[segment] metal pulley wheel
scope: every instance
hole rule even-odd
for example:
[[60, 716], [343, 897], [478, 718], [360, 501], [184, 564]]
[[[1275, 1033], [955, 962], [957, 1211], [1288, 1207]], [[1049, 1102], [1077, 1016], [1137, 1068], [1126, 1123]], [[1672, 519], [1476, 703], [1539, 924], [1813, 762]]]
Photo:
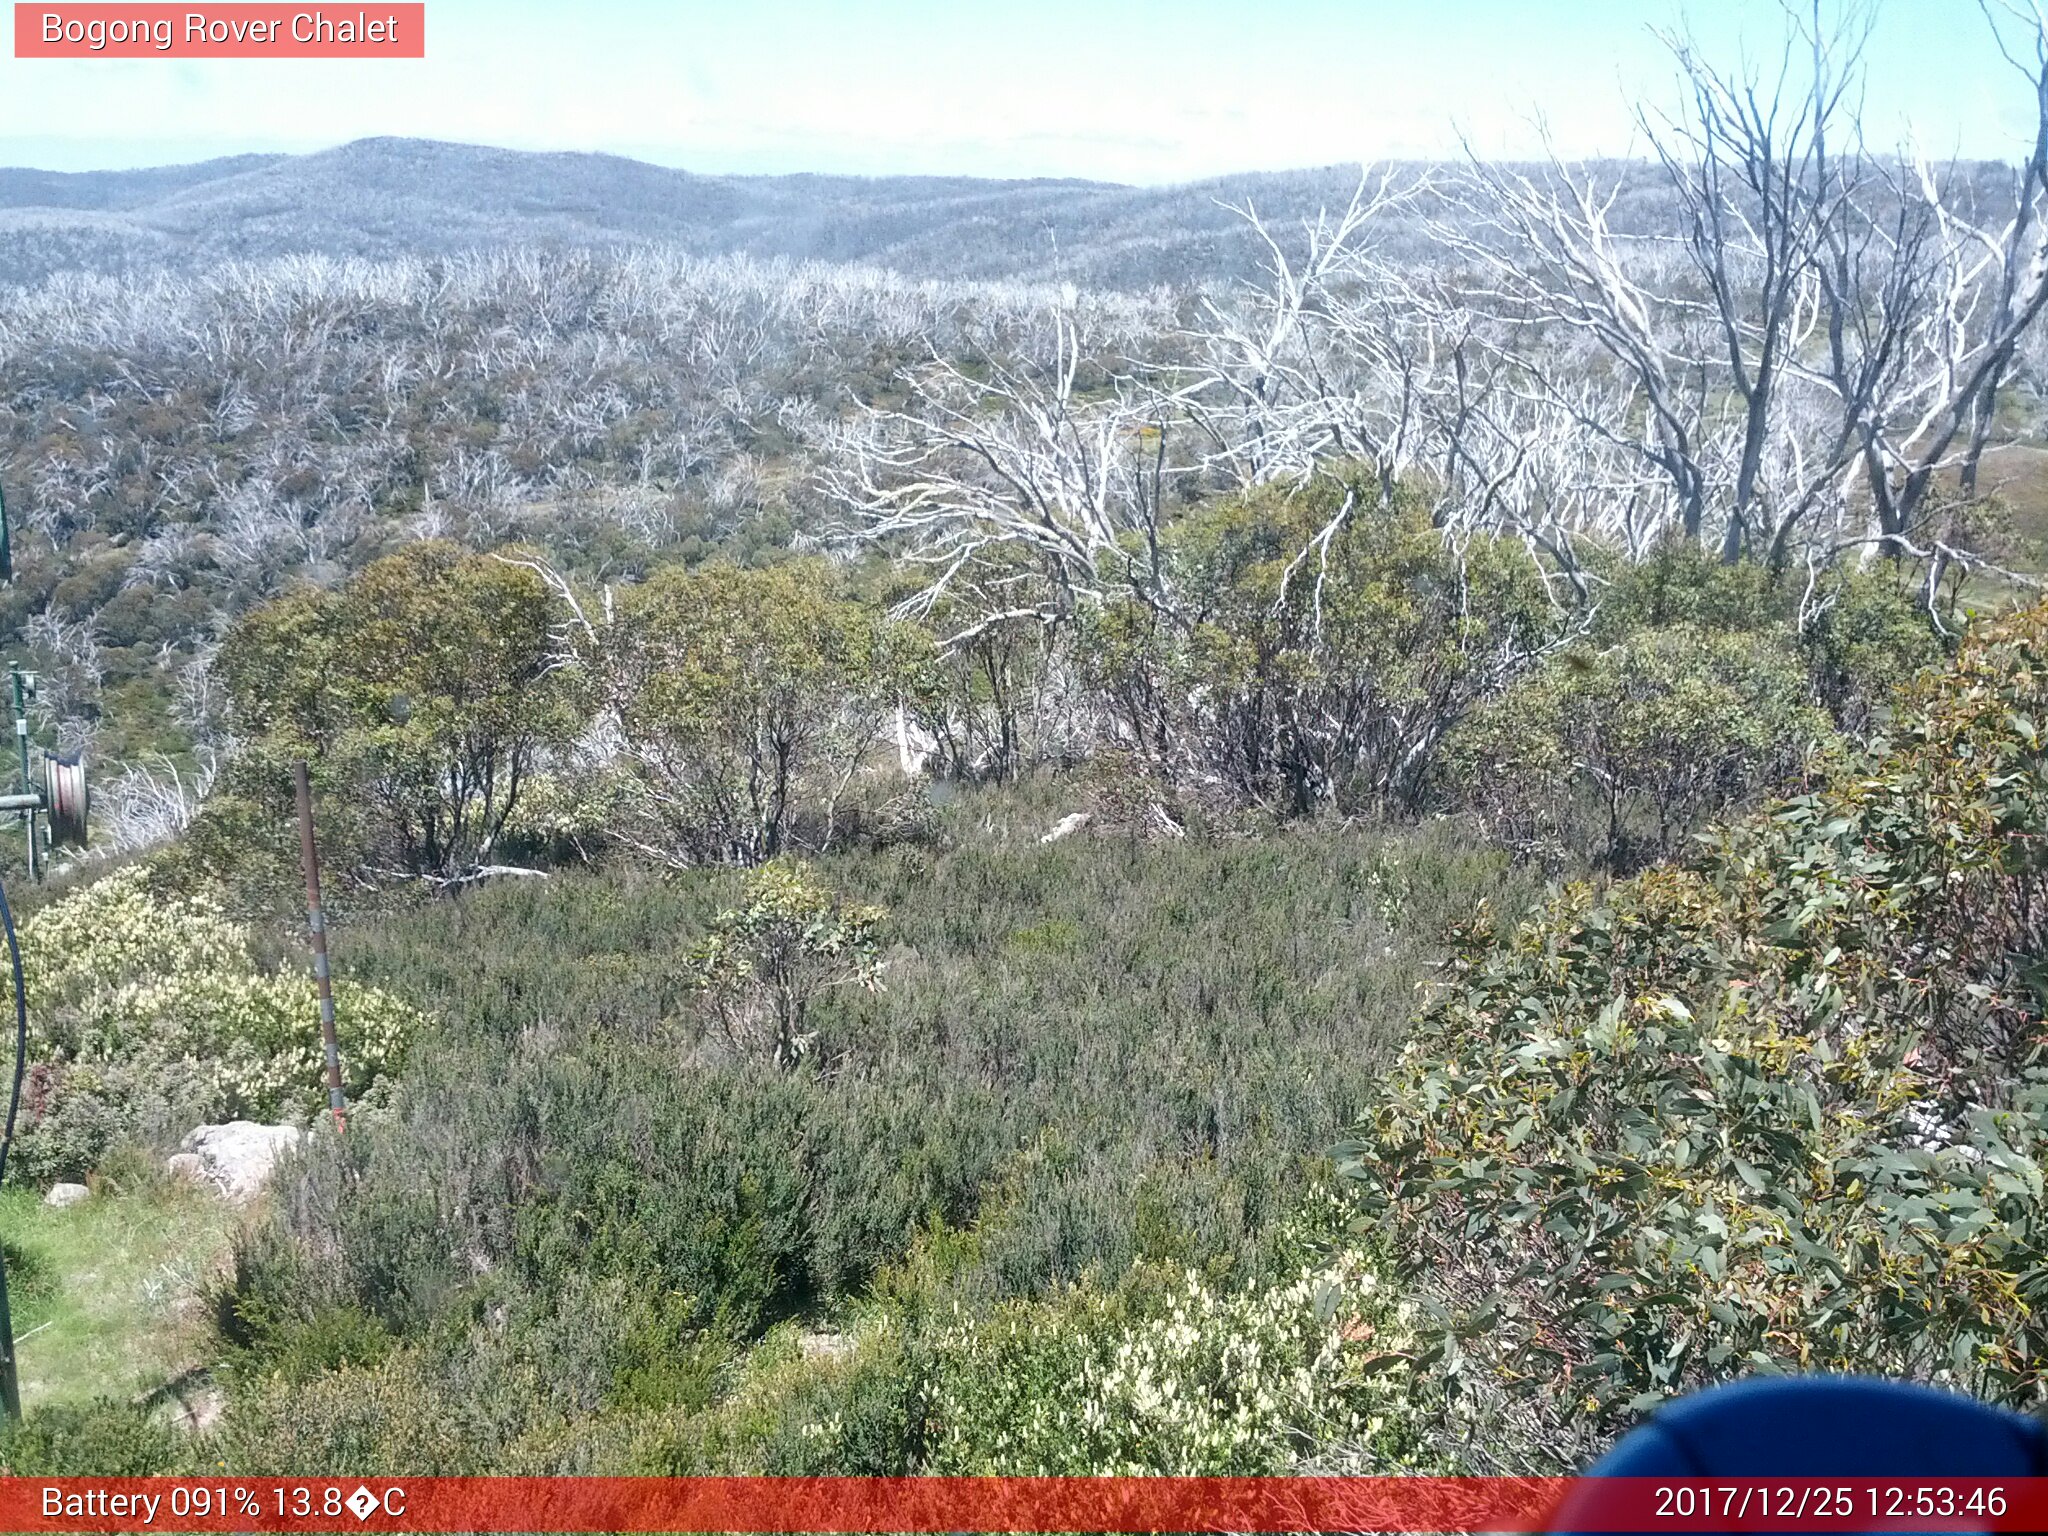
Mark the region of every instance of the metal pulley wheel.
[[89, 800], [85, 768], [79, 755], [51, 754], [44, 758], [45, 798], [52, 846], [84, 847], [86, 843]]

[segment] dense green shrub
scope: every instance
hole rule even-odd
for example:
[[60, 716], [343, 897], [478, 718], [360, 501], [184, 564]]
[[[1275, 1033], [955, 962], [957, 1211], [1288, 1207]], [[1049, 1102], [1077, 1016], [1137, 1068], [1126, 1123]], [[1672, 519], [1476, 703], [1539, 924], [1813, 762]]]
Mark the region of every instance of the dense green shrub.
[[1809, 762], [1835, 741], [1829, 718], [1810, 701], [1807, 670], [1793, 645], [1768, 632], [1718, 632], [1680, 624], [1633, 632], [1606, 650], [1575, 646], [1476, 711], [1446, 742], [1443, 779], [1458, 803], [1478, 808], [1504, 840], [1560, 863], [1570, 848], [1594, 853], [1608, 865], [1627, 865], [1670, 854], [1705, 819], [1770, 792], [1790, 789]]
[[32, 1410], [19, 1422], [0, 1423], [0, 1471], [19, 1477], [146, 1477], [190, 1470], [192, 1455], [187, 1438], [165, 1419], [127, 1401], [102, 1399], [83, 1406], [56, 1406]]
[[[164, 894], [141, 866], [129, 866], [85, 886], [30, 915], [20, 929], [29, 990], [31, 1072], [22, 1127], [9, 1172], [31, 1182], [84, 1175], [121, 1136], [162, 1144], [198, 1124], [230, 1118], [276, 1119], [312, 1113], [325, 1098], [317, 1003], [312, 978], [293, 967], [265, 972], [251, 954], [251, 935], [208, 896]], [[418, 1014], [385, 992], [343, 981], [335, 988], [347, 1089], [356, 1096], [393, 1069], [418, 1027]]]
[[930, 1343], [929, 1471], [971, 1475], [1254, 1475], [1284, 1472], [1340, 1443], [1369, 1453], [1375, 1470], [1388, 1471], [1410, 1460], [1422, 1398], [1407, 1370], [1407, 1309], [1391, 1301], [1374, 1263], [1355, 1251], [1312, 1259], [1276, 1284], [1223, 1292], [1196, 1270], [1140, 1264], [1110, 1291], [1081, 1286], [1040, 1300], [1012, 1300], [979, 1317], [956, 1312]]
[[[1637, 563], [1623, 563], [1609, 555], [1596, 559], [1602, 584], [1589, 640], [1598, 649], [1620, 645], [1640, 631], [1683, 627], [1710, 634], [1768, 637], [1795, 651], [1807, 669], [1813, 699], [1846, 733], [1862, 732], [1897, 690], [1923, 668], [1946, 660], [1950, 648], [1928, 613], [1915, 569], [1885, 559], [1862, 566], [1844, 564], [1817, 572], [1779, 570], [1755, 562], [1726, 563], [1697, 548], [1674, 544]], [[1946, 617], [1962, 628], [1963, 616], [1945, 608]]]
[[1636, 565], [1596, 558], [1597, 602], [1579, 618], [1584, 635], [1480, 704], [1450, 732], [1432, 783], [1439, 803], [1477, 812], [1500, 840], [1557, 868], [1584, 856], [1622, 870], [1673, 854], [1709, 818], [1800, 786], [1841, 743], [1869, 729], [1901, 685], [1945, 655], [1942, 638], [1892, 565], [1805, 574], [1719, 561], [1694, 548], [1671, 547]]
[[1698, 869], [1655, 868], [1600, 895], [1574, 887], [1498, 949], [1482, 924], [1410, 1043], [1346, 1165], [1429, 1304], [1430, 1354], [1499, 1460], [1552, 1465], [1571, 1456], [1575, 1424], [1596, 1429], [1703, 1382], [1754, 1371], [1831, 1369], [1919, 1377], [2019, 1405], [2041, 1394], [2043, 1276], [2048, 1274], [2041, 1160], [2048, 1155], [2048, 1061], [2042, 1057], [2044, 796], [2048, 796], [2048, 610], [2035, 609], [1973, 640], [1953, 676], [1925, 681], [1902, 708], [1895, 738], [1815, 792], [1733, 826]]
[[265, 1305], [266, 1278], [244, 1267], [232, 1297], [236, 1328], [249, 1342], [232, 1359], [229, 1408], [220, 1436], [220, 1452], [237, 1470], [288, 1473], [337, 1469], [395, 1472], [426, 1469], [571, 1474], [627, 1470], [633, 1444], [657, 1427], [702, 1413], [724, 1391], [737, 1366], [731, 1339], [698, 1328], [692, 1300], [639, 1277], [569, 1275], [551, 1295], [485, 1283], [458, 1309], [401, 1345], [378, 1323], [347, 1307], [320, 1306], [308, 1318]]
[[1800, 634], [1819, 700], [1846, 732], [1862, 734], [1889, 712], [1893, 697], [1923, 669], [1946, 661], [1951, 646], [1933, 627], [1908, 572], [1885, 560], [1863, 570], [1845, 569], [1827, 574], [1820, 584], [1818, 611]]
[[1407, 1370], [1408, 1310], [1388, 1294], [1375, 1259], [1299, 1237], [1273, 1274], [1233, 1287], [1185, 1266], [1140, 1264], [1111, 1287], [1088, 1283], [973, 1311], [931, 1289], [885, 1288], [890, 1300], [837, 1333], [780, 1325], [741, 1358], [714, 1336], [665, 1324], [641, 1287], [606, 1280], [571, 1289], [553, 1317], [494, 1300], [475, 1329], [308, 1374], [246, 1361], [215, 1449], [238, 1472], [497, 1470], [695, 1475], [900, 1475], [919, 1472], [1274, 1472], [1313, 1456], [1381, 1470], [1417, 1465], [1418, 1421], [1432, 1401]]
[[490, 861], [545, 747], [563, 740], [575, 724], [555, 670], [554, 599], [538, 573], [517, 562], [429, 541], [374, 562], [337, 590], [305, 588], [275, 600], [241, 619], [222, 644], [218, 664], [235, 726], [248, 738], [229, 789], [276, 811], [289, 804], [284, 765], [300, 756], [316, 761], [330, 812], [353, 811], [346, 840], [330, 840], [327, 852], [363, 870], [449, 876]]
[[607, 784], [619, 835], [642, 851], [674, 863], [758, 862], [793, 848], [823, 849], [833, 842], [840, 805], [897, 706], [922, 687], [931, 647], [924, 633], [840, 594], [831, 568], [815, 560], [753, 571], [725, 565], [668, 568], [618, 594], [606, 626], [585, 632], [585, 677], [593, 705], [615, 721], [628, 771]]
[[878, 936], [885, 914], [880, 907], [847, 901], [824, 884], [809, 866], [778, 859], [746, 877], [741, 903], [718, 913], [708, 934], [685, 956], [685, 973], [704, 994], [726, 1040], [736, 1051], [766, 1054], [780, 1067], [791, 1068], [810, 1051], [816, 1036], [805, 1026], [812, 1003], [828, 989], [850, 985], [875, 990], [882, 984]]
[[1683, 541], [1668, 541], [1638, 561], [1625, 560], [1619, 551], [1591, 545], [1586, 554], [1600, 581], [1595, 642], [1608, 644], [1635, 630], [1684, 625], [1715, 632], [1751, 632], [1794, 628], [1799, 588], [1761, 561], [1727, 563], [1714, 553]]
[[630, 1446], [628, 1466], [639, 1475], [887, 1476], [911, 1474], [924, 1465], [926, 1388], [922, 1352], [901, 1326], [883, 1317], [847, 1335], [805, 1335], [793, 1324], [776, 1329], [749, 1356], [737, 1381], [713, 1409], [643, 1422]]
[[1431, 524], [1419, 500], [1402, 494], [1388, 506], [1366, 476], [1326, 475], [1299, 489], [1277, 487], [1199, 507], [1171, 526], [1164, 555], [1179, 606], [1125, 600], [1091, 615], [1081, 638], [1086, 677], [1125, 742], [1174, 777], [1212, 781], [1293, 814], [1329, 806], [1354, 810], [1412, 803], [1444, 732], [1516, 673], [1561, 623], [1521, 543], [1480, 538], [1453, 543]]
[[274, 1376], [251, 1380], [238, 1388], [213, 1442], [217, 1457], [236, 1473], [283, 1476], [341, 1476], [383, 1473], [416, 1476], [469, 1474], [492, 1463], [500, 1448], [490, 1431], [492, 1411], [518, 1412], [517, 1405], [463, 1400], [446, 1389], [418, 1351], [395, 1352], [366, 1367], [349, 1364], [303, 1377]]

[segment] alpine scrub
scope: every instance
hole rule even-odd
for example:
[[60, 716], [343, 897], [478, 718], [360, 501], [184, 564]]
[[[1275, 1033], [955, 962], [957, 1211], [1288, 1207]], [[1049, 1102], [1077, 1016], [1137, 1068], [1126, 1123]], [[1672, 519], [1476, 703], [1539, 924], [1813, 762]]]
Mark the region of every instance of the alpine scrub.
[[1980, 634], [1950, 674], [1926, 679], [1902, 707], [1898, 732], [1827, 785], [1707, 838], [1695, 867], [1659, 866], [1602, 894], [1575, 886], [1511, 935], [1494, 935], [1483, 913], [1344, 1162], [1371, 1219], [1386, 1225], [1425, 1306], [1426, 1358], [1473, 1414], [1540, 1464], [1576, 1418], [1595, 1429], [1705, 1382], [1756, 1371], [1841, 1370], [1915, 1377], [2017, 1405], [2039, 1396], [2048, 1269], [2042, 1162], [2048, 1155], [2048, 1064], [2042, 1048], [2044, 794], [2048, 763], [2039, 722], [2048, 703], [2048, 611], [2037, 608]]
[[1061, 1475], [1254, 1475], [1284, 1472], [1333, 1446], [1369, 1444], [1372, 1466], [1384, 1468], [1408, 1464], [1419, 1394], [1407, 1369], [1412, 1307], [1395, 1303], [1376, 1262], [1362, 1250], [1346, 1249], [1314, 1257], [1272, 1286], [1225, 1290], [1197, 1270], [1141, 1264], [1113, 1291], [1082, 1287], [1049, 1299], [1010, 1302], [979, 1318], [957, 1312], [936, 1341], [931, 1389], [930, 1470], [958, 1474]]
[[[235, 1118], [275, 1119], [312, 1113], [325, 1100], [314, 982], [295, 968], [261, 971], [252, 955], [249, 933], [207, 895], [157, 892], [144, 866], [123, 868], [34, 913], [22, 928], [32, 1030], [30, 1083], [17, 1167], [30, 1180], [83, 1175], [116, 1140], [172, 1140], [196, 1124]], [[421, 1022], [417, 1011], [386, 993], [344, 981], [336, 984], [337, 1009], [346, 1026], [344, 1065], [349, 1093], [357, 1096], [396, 1065]]]

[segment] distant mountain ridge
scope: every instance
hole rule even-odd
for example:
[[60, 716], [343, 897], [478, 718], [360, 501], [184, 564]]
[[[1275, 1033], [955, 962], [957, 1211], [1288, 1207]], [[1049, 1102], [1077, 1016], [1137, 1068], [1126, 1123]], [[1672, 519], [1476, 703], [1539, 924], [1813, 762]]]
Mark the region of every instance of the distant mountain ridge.
[[[1138, 289], [1250, 277], [1264, 252], [1235, 208], [1250, 200], [1278, 232], [1346, 202], [1357, 186], [1357, 166], [1243, 174], [1161, 188], [1078, 180], [800, 174], [772, 176], [705, 175], [607, 154], [519, 151], [430, 140], [374, 137], [316, 153], [243, 155], [187, 165], [76, 173], [0, 168], [0, 284], [34, 284], [61, 270], [116, 272], [303, 254], [384, 257], [518, 246], [597, 247], [651, 242], [704, 255], [727, 254], [884, 266], [919, 277], [1061, 279], [1093, 287]], [[1629, 182], [1611, 216], [1618, 229], [1668, 229], [1677, 215], [1668, 185], [1648, 162], [1613, 162], [1591, 168]], [[1428, 248], [1421, 210], [1397, 216], [1380, 233], [1392, 254], [1420, 254]], [[1972, 195], [2009, 200], [2010, 171], [1986, 163], [1966, 168]]]
[[987, 180], [959, 177], [709, 176], [604, 154], [526, 152], [425, 140], [377, 137], [306, 155], [246, 155], [181, 166], [75, 173], [0, 168], [0, 282], [32, 284], [59, 270], [114, 271], [316, 252], [333, 255], [427, 254], [518, 244], [578, 246], [657, 242], [697, 252], [877, 264], [920, 276], [1066, 278], [1089, 285], [1133, 288], [1211, 279], [1248, 269], [1254, 253], [1240, 219], [1217, 202], [1256, 196], [1262, 208], [1286, 218], [1350, 196], [1355, 168], [1250, 175], [1160, 189], [1073, 180]]

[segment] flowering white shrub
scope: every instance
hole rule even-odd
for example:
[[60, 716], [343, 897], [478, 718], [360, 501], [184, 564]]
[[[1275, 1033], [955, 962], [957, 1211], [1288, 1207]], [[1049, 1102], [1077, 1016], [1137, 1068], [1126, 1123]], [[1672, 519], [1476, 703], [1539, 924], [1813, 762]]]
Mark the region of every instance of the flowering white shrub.
[[[278, 1119], [313, 1112], [326, 1098], [315, 986], [310, 975], [287, 968], [265, 974], [253, 959], [248, 932], [202, 894], [166, 895], [150, 890], [146, 870], [130, 866], [36, 912], [20, 929], [30, 1011], [32, 1081], [21, 1151], [26, 1177], [84, 1173], [109, 1141], [125, 1134], [143, 1139], [180, 1134], [194, 1123], [232, 1118]], [[393, 1067], [419, 1020], [409, 1005], [375, 989], [337, 981], [335, 991], [346, 1086], [355, 1095]]]
[[933, 1471], [968, 1474], [1051, 1475], [1256, 1475], [1286, 1471], [1330, 1446], [1350, 1445], [1379, 1469], [1413, 1462], [1406, 1306], [1389, 1297], [1367, 1256], [1349, 1250], [1307, 1265], [1283, 1285], [1237, 1293], [1220, 1290], [1194, 1270], [1175, 1272], [1142, 1266], [1114, 1293], [1078, 1288], [1050, 1301], [1011, 1302], [972, 1322], [962, 1315], [938, 1339], [932, 1380]]

